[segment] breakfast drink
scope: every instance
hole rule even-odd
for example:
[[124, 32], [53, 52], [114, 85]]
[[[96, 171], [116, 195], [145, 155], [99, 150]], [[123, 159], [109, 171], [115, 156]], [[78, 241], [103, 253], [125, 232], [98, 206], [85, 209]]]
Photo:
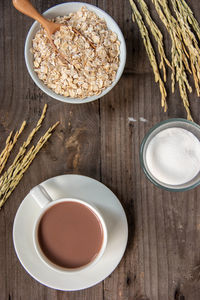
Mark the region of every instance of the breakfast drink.
[[104, 235], [101, 223], [98, 217], [90, 208], [83, 204], [76, 202], [68, 201], [64, 202], [58, 203], [46, 210], [39, 223], [38, 230], [38, 240], [41, 250], [47, 259], [59, 267], [75, 269], [84, 266], [93, 261], [100, 252], [103, 242]]

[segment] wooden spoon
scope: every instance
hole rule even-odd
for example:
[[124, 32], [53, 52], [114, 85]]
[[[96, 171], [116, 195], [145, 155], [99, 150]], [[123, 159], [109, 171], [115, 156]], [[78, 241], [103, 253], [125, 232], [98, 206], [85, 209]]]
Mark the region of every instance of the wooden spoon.
[[59, 30], [62, 24], [55, 23], [48, 20], [41, 15], [33, 6], [30, 2], [29, 0], [12, 0], [13, 4], [16, 9], [26, 15], [38, 21], [44, 28], [53, 47], [57, 50], [57, 49], [52, 39], [52, 34], [53, 34], [58, 30]]
[[[36, 20], [43, 26], [46, 31], [48, 37], [55, 51], [60, 53], [62, 57], [66, 60], [66, 58], [63, 53], [60, 52], [55, 45], [53, 40], [52, 38], [52, 34], [53, 34], [60, 29], [61, 26], [63, 26], [63, 24], [60, 24], [52, 22], [43, 17], [32, 5], [29, 0], [12, 0], [14, 6], [17, 10], [30, 17]], [[96, 48], [94, 44], [87, 39], [89, 43], [94, 50]], [[74, 28], [71, 29], [77, 34], [82, 35], [81, 33]]]

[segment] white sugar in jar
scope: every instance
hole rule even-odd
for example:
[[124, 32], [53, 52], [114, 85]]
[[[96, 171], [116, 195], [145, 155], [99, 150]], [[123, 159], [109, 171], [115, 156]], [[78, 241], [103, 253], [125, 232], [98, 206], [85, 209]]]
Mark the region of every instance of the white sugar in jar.
[[168, 185], [180, 185], [186, 183], [190, 181], [199, 173], [200, 169], [200, 143], [198, 139], [194, 134], [187, 130], [179, 127], [172, 127], [163, 130], [157, 133], [150, 141], [146, 149], [146, 166], [148, 170], [152, 175], [155, 179]]

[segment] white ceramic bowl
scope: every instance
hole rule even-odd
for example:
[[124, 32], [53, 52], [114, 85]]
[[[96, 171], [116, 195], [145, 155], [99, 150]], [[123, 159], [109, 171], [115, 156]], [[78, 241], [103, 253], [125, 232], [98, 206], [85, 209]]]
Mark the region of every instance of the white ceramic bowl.
[[107, 88], [99, 95], [95, 95], [84, 99], [65, 97], [57, 94], [45, 85], [38, 77], [33, 68], [33, 56], [29, 49], [32, 47], [32, 41], [35, 35], [39, 28], [39, 22], [34, 22], [29, 31], [26, 39], [25, 46], [25, 60], [28, 71], [33, 80], [38, 87], [45, 93], [51, 97], [58, 100], [68, 103], [77, 104], [90, 102], [98, 99], [108, 93], [116, 84], [119, 80], [123, 72], [126, 60], [126, 46], [124, 38], [122, 32], [117, 24], [107, 13], [100, 9], [95, 6], [86, 3], [80, 2], [69, 2], [67, 3], [59, 4], [47, 10], [43, 15], [48, 18], [53, 18], [57, 16], [61, 16], [68, 15], [69, 13], [78, 11], [83, 5], [90, 10], [95, 12], [100, 18], [104, 18], [106, 22], [109, 29], [116, 33], [120, 42], [120, 62], [116, 77], [112, 85]]

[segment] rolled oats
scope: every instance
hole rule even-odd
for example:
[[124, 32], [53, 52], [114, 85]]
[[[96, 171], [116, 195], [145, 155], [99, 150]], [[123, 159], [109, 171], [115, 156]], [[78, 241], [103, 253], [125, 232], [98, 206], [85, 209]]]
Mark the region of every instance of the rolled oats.
[[[34, 70], [42, 81], [51, 89], [56, 93], [68, 97], [85, 99], [84, 98], [95, 95], [99, 95], [102, 91], [112, 84], [115, 79], [119, 65], [120, 43], [118, 39], [117, 34], [108, 29], [105, 20], [100, 18], [93, 12], [84, 7], [75, 13], [71, 13], [67, 16], [61, 17], [56, 17], [53, 21], [68, 26], [61, 26], [60, 30], [56, 32], [52, 37], [57, 48], [68, 59], [65, 63], [53, 49], [43, 28], [37, 32], [33, 40], [33, 45], [31, 50], [34, 60]], [[91, 47], [91, 43], [95, 44], [95, 49]], [[74, 33], [74, 28], [81, 34]]]

